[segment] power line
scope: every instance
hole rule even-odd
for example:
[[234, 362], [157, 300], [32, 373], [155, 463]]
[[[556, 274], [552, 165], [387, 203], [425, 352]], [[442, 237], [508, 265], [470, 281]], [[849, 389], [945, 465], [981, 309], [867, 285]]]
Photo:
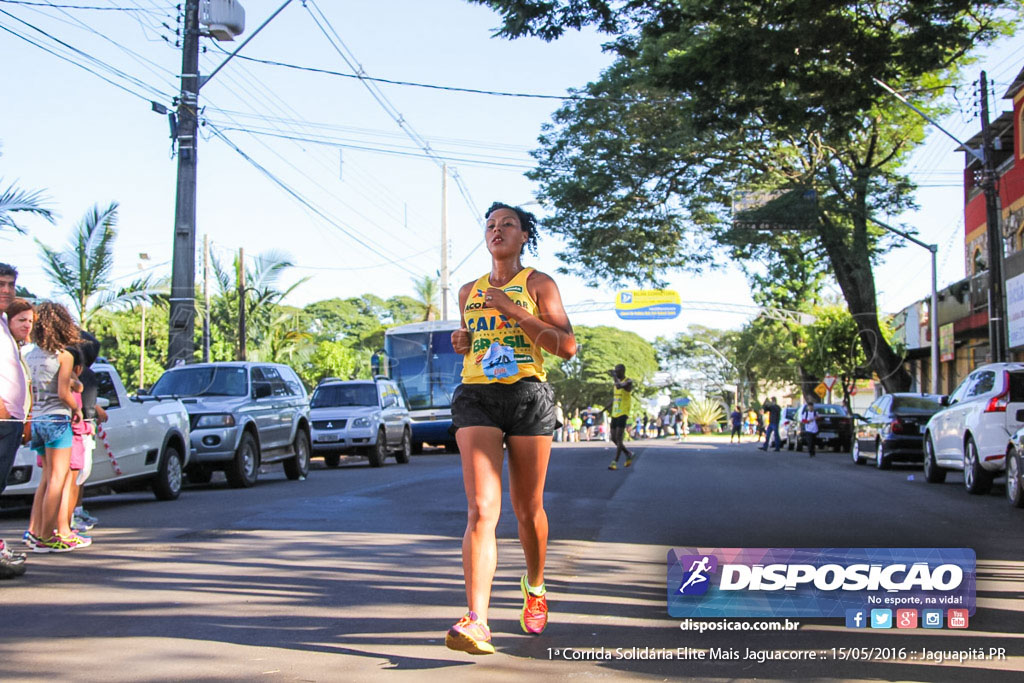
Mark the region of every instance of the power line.
[[2, 3], [34, 7], [49, 7], [61, 9], [91, 10], [100, 11], [141, 12], [158, 13], [161, 11], [156, 9], [136, 8], [131, 8], [115, 6], [92, 6], [61, 4], [57, 4], [45, 2], [34, 2], [22, 0], [0, 0]]
[[347, 228], [316, 207], [298, 192], [276, 176], [254, 159], [248, 155], [215, 126], [208, 124], [213, 133], [264, 175], [308, 209], [350, 237], [365, 248], [390, 262], [414, 276], [421, 274], [411, 270], [370, 244], [366, 242]]

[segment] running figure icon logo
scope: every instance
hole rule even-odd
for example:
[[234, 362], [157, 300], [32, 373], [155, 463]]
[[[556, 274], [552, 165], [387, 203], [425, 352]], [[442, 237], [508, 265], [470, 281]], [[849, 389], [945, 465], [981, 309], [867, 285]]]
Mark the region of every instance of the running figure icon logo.
[[717, 571], [718, 561], [717, 557], [713, 555], [691, 555], [679, 557], [679, 565], [687, 569], [677, 593], [684, 595], [705, 595], [710, 585], [709, 575]]

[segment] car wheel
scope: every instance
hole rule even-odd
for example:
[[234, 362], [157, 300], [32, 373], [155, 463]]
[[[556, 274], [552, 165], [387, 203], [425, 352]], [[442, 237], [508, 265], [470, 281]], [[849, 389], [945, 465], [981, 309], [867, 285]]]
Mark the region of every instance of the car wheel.
[[326, 466], [330, 468], [335, 468], [339, 467], [340, 463], [340, 454], [335, 453], [323, 455], [323, 459]]
[[1022, 456], [1014, 446], [1007, 455], [1006, 472], [1007, 479], [1006, 484], [1006, 494], [1008, 502], [1015, 507], [1024, 507], [1024, 468], [1022, 468]]
[[979, 495], [987, 493], [991, 489], [992, 481], [992, 475], [981, 467], [977, 447], [973, 438], [969, 436], [966, 442], [964, 452], [964, 484], [968, 493]]
[[213, 475], [213, 471], [207, 467], [200, 465], [192, 465], [186, 471], [186, 476], [189, 482], [195, 484], [205, 484], [210, 482]]
[[853, 444], [851, 451], [851, 456], [854, 464], [859, 465], [863, 465], [864, 461], [860, 453], [859, 440], [854, 439]]
[[880, 441], [876, 443], [876, 450], [875, 465], [877, 469], [882, 470], [891, 469], [891, 461], [884, 451], [884, 443]]
[[168, 445], [165, 450], [152, 485], [153, 491], [158, 500], [176, 500], [181, 492], [183, 471], [181, 455], [176, 447], [172, 445]]
[[410, 430], [404, 430], [402, 439], [399, 450], [396, 453], [396, 461], [401, 464], [405, 464], [409, 462], [412, 449]]
[[258, 478], [259, 447], [255, 439], [250, 432], [243, 432], [239, 445], [234, 457], [224, 471], [229, 484], [233, 488], [245, 488], [252, 487], [256, 482]]
[[381, 467], [384, 463], [387, 453], [385, 429], [381, 428], [377, 435], [376, 443], [367, 450], [367, 455], [369, 463], [372, 467]]
[[286, 477], [291, 480], [298, 480], [307, 476], [309, 470], [310, 450], [311, 450], [308, 433], [303, 429], [299, 429], [296, 434], [295, 440], [293, 444], [294, 456], [284, 461], [283, 466]]
[[945, 481], [946, 477], [946, 471], [942, 468], [938, 466], [935, 458], [934, 445], [930, 433], [925, 435], [924, 444], [924, 462], [923, 466], [925, 478], [929, 483], [941, 483]]

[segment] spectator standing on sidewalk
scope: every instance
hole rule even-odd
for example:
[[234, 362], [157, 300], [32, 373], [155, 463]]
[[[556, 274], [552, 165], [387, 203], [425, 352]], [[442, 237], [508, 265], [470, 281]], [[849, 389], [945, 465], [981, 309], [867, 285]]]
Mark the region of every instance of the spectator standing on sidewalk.
[[766, 452], [774, 435], [774, 451], [779, 451], [781, 447], [781, 441], [779, 433], [779, 429], [781, 410], [776, 399], [771, 397], [765, 407], [765, 411], [768, 415], [768, 423], [765, 435], [765, 443], [759, 449]]
[[[9, 473], [22, 440], [28, 400], [27, 384], [19, 349], [9, 329], [6, 311], [15, 298], [17, 270], [8, 264], [0, 263], [0, 494], [4, 490]], [[25, 554], [12, 552], [4, 541], [0, 539], [0, 578], [7, 579], [21, 576], [25, 571]]]

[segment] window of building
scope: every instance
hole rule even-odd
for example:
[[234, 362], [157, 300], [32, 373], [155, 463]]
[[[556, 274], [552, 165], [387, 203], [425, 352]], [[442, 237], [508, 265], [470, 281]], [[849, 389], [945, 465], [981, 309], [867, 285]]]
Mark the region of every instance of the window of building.
[[976, 248], [973, 255], [972, 262], [972, 274], [977, 274], [986, 270], [987, 269], [987, 265], [984, 260], [981, 248]]

